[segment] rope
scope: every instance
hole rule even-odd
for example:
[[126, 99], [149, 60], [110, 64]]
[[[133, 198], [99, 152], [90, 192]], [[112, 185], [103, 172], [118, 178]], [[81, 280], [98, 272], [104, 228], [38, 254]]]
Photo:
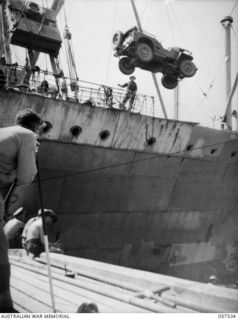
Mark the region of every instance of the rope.
[[[17, 179], [15, 178], [10, 187], [4, 200], [4, 204], [5, 214], [6, 215], [10, 216], [8, 212], [8, 203], [14, 189], [17, 183]], [[4, 218], [6, 218], [5, 216]]]
[[51, 272], [51, 266], [49, 254], [49, 248], [48, 237], [46, 231], [45, 214], [43, 202], [42, 190], [41, 185], [40, 172], [38, 162], [38, 158], [36, 158], [37, 174], [37, 179], [39, 195], [40, 204], [41, 210], [41, 214], [43, 230], [44, 240], [44, 244], [46, 256], [47, 266], [49, 283], [50, 295], [51, 299], [52, 307], [53, 312], [56, 313], [54, 296], [53, 289], [52, 277]]
[[68, 37], [69, 29], [67, 20], [65, 7], [64, 8], [65, 29], [65, 42], [64, 40], [66, 54], [66, 58], [68, 66], [70, 78], [75, 81], [78, 81], [78, 77], [77, 70], [75, 62], [75, 57], [73, 48], [72, 39]]
[[[238, 41], [238, 38], [235, 30], [232, 24], [231, 27], [235, 40]], [[237, 48], [237, 45], [236, 46]]]
[[[120, 167], [121, 166], [130, 165], [134, 163], [138, 163], [155, 159], [157, 159], [168, 156], [168, 153], [167, 155], [163, 154], [164, 155], [158, 154], [160, 155], [155, 155], [142, 159], [127, 161], [107, 166], [104, 166], [96, 168], [83, 171], [78, 171], [71, 173], [61, 175], [53, 177], [46, 178], [39, 180], [42, 182], [58, 180], [64, 178], [81, 175], [82, 174], [86, 174], [112, 168]], [[179, 151], [172, 153], [169, 154], [170, 157], [182, 155], [186, 155], [186, 153], [191, 153], [191, 151], [194, 151], [206, 149], [212, 147], [218, 146], [223, 144], [231, 142], [238, 141], [238, 137], [237, 139], [221, 141], [213, 144], [205, 145], [207, 146], [193, 148], [188, 151]], [[15, 185], [17, 186], [24, 186], [29, 185], [32, 183], [22, 183], [20, 184]], [[190, 160], [198, 161], [199, 159], [190, 158], [192, 159]], [[36, 183], [38, 182], [33, 180], [32, 184]], [[2, 187], [4, 188], [0, 188], [0, 190], [3, 190], [7, 188]]]
[[[111, 43], [109, 50], [108, 61], [107, 65], [106, 78], [106, 84], [108, 84], [108, 79], [110, 68], [111, 61], [112, 55], [112, 45]], [[118, 6], [118, 1], [116, 1], [115, 4], [114, 8], [113, 23], [112, 29], [114, 32], [115, 28], [116, 14], [116, 13]]]
[[[193, 21], [196, 26], [196, 30], [200, 30], [199, 31], [201, 35], [201, 40], [206, 40], [206, 41], [208, 44], [217, 48], [218, 47], [220, 47], [220, 45], [218, 45], [212, 42], [208, 37], [208, 33], [203, 30], [203, 28], [201, 28], [201, 23], [200, 19], [198, 22], [197, 17], [197, 15], [195, 19], [194, 15], [191, 12], [190, 8], [188, 6], [188, 2], [184, 0], [183, 5], [186, 9], [186, 11], [189, 15]], [[221, 55], [218, 50], [215, 50], [215, 53], [219, 56]], [[192, 29], [191, 27], [190, 29]]]
[[233, 12], [235, 9], [238, 3], [238, 0], [236, 0], [236, 2], [231, 11], [229, 15], [230, 17], [233, 13]]
[[171, 21], [169, 12], [168, 5], [165, 4], [166, 10], [166, 11], [168, 18], [169, 23], [172, 36], [173, 40], [174, 44], [175, 42], [175, 36], [173, 30]]
[[212, 81], [208, 88], [206, 92], [202, 89], [198, 82], [196, 78], [193, 80], [195, 81], [197, 86], [201, 92], [203, 97], [202, 98], [198, 103], [195, 108], [195, 109], [190, 111], [189, 115], [190, 117], [193, 112], [194, 114], [194, 110], [198, 110], [198, 106], [199, 108], [206, 99], [209, 104], [215, 111], [218, 116], [219, 113], [217, 109], [210, 99], [209, 99], [208, 95], [213, 87], [215, 82], [215, 79]]
[[148, 0], [145, 4], [143, 9], [142, 10], [141, 14], [140, 15], [140, 19], [141, 21], [142, 17], [148, 8], [148, 4], [149, 4], [151, 0]]
[[16, 18], [16, 20], [20, 20], [19, 19], [22, 14], [26, 4], [27, 0], [25, 0], [23, 4], [22, 3], [22, 2], [18, 0], [19, 4], [20, 2], [21, 7], [18, 14]]
[[[23, 15], [26, 21], [28, 28], [29, 31], [32, 32], [32, 28], [27, 17], [26, 16], [23, 9], [25, 8], [26, 0], [25, 1], [25, 2], [23, 6], [22, 7], [22, 11], [20, 16], [19, 15], [19, 19], [22, 14]], [[18, 1], [21, 5], [21, 1], [19, 0]]]
[[186, 47], [187, 47], [187, 46], [184, 35], [183, 34], [182, 30], [179, 23], [178, 22], [177, 18], [172, 6], [170, 7], [171, 9], [171, 11], [175, 19], [175, 21], [177, 25], [179, 31], [182, 37], [184, 43]]

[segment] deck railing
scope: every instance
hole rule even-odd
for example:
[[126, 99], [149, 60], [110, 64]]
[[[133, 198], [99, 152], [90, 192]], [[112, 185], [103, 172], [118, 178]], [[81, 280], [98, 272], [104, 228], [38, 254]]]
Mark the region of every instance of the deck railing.
[[[32, 94], [42, 95], [49, 98], [60, 99], [72, 102], [85, 103], [91, 103], [92, 106], [106, 108], [119, 109], [123, 108], [122, 103], [126, 90], [120, 88], [116, 88], [95, 83], [80, 80], [76, 81], [64, 76], [59, 77], [55, 77], [52, 72], [40, 70], [33, 71], [28, 68], [17, 65], [10, 66], [5, 66], [1, 68], [2, 72], [0, 72], [0, 90], [12, 90]], [[137, 93], [133, 104], [133, 108], [129, 111], [133, 113], [138, 113], [146, 115], [154, 116], [154, 97]], [[129, 102], [125, 105], [127, 111]]]

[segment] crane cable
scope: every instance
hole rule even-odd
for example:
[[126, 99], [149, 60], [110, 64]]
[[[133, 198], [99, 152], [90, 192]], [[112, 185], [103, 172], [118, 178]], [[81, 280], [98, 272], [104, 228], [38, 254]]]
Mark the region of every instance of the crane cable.
[[78, 76], [75, 61], [75, 56], [73, 50], [72, 42], [71, 38], [71, 34], [69, 30], [66, 14], [65, 7], [64, 9], [65, 27], [65, 34], [64, 38], [66, 39], [65, 46], [66, 53], [66, 57], [68, 65], [70, 78], [74, 81], [78, 81]]
[[37, 177], [38, 188], [40, 204], [41, 212], [42, 223], [44, 240], [44, 244], [46, 256], [47, 266], [49, 283], [50, 295], [51, 299], [52, 307], [53, 312], [56, 313], [55, 303], [54, 296], [53, 287], [51, 270], [51, 266], [49, 252], [49, 246], [48, 237], [46, 231], [45, 217], [45, 213], [44, 209], [42, 192], [41, 183], [40, 173], [39, 166], [38, 157], [36, 157]]
[[[106, 78], [106, 84], [108, 84], [108, 80], [110, 68], [111, 61], [112, 45], [111, 43], [109, 50], [108, 61], [107, 65]], [[112, 29], [114, 33], [115, 28], [116, 14], [118, 7], [118, 1], [116, 1], [114, 7], [113, 22], [113, 24]]]
[[175, 36], [173, 31], [172, 24], [169, 12], [168, 4], [165, 3], [166, 11], [168, 19], [169, 24], [170, 26], [171, 33], [172, 35], [173, 41], [175, 44]]
[[236, 2], [231, 11], [229, 15], [231, 16], [233, 13], [238, 3], [238, 0], [236, 0]]

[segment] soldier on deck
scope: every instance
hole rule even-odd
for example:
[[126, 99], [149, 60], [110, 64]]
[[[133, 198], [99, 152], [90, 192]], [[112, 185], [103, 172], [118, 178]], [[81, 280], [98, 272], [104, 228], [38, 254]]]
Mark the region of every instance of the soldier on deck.
[[127, 92], [126, 93], [121, 104], [121, 109], [124, 110], [126, 109], [125, 105], [129, 99], [129, 106], [128, 111], [131, 111], [133, 107], [133, 105], [135, 98], [137, 90], [137, 85], [135, 81], [135, 76], [131, 76], [130, 79], [130, 81], [122, 85], [118, 84], [119, 86], [123, 88], [125, 87], [127, 88]]

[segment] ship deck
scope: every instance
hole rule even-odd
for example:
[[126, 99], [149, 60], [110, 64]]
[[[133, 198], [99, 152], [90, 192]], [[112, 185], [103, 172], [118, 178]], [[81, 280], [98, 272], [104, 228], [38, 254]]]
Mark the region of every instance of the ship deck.
[[[51, 253], [50, 257], [53, 288], [56, 312], [65, 313], [75, 313], [80, 305], [85, 302], [92, 302], [97, 304], [100, 313], [142, 313], [151, 312], [155, 313], [220, 312], [238, 312], [237, 300], [238, 296], [238, 290], [234, 289], [218, 287], [211, 284], [205, 284], [152, 273], [79, 258]], [[48, 313], [53, 312], [49, 290], [49, 282], [45, 254], [34, 260], [24, 254], [22, 250], [11, 249], [9, 253], [11, 268], [11, 292], [15, 309], [22, 313]]]

